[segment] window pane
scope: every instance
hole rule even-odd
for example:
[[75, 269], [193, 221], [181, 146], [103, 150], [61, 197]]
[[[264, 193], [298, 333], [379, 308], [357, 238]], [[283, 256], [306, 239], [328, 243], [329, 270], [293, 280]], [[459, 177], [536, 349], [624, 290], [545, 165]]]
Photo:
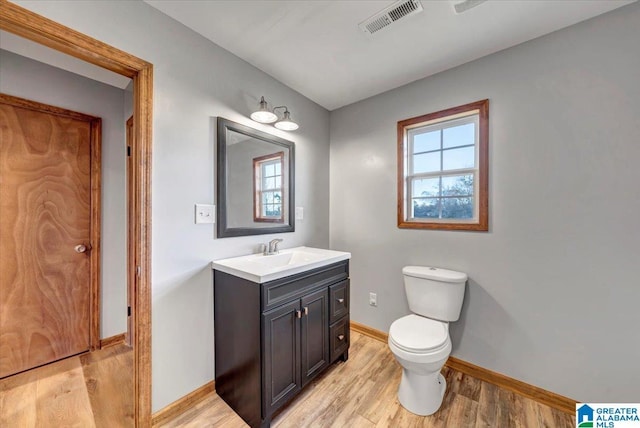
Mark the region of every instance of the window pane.
[[275, 165], [272, 163], [270, 163], [265, 165], [265, 170], [264, 175], [268, 177], [271, 176], [275, 175]]
[[273, 195], [274, 202], [279, 204], [280, 202], [281, 204], [281, 193], [279, 192], [274, 192]]
[[475, 124], [473, 123], [466, 124], [449, 128], [443, 130], [443, 147], [446, 148], [467, 145], [475, 145]]
[[263, 206], [263, 216], [274, 217], [280, 217], [281, 210], [281, 206], [278, 204], [268, 204]]
[[265, 190], [279, 189], [282, 182], [282, 178], [278, 175], [275, 175], [277, 176], [265, 178], [262, 182], [262, 189]]
[[429, 197], [440, 196], [439, 190], [440, 190], [440, 178], [430, 178], [426, 179], [412, 179], [412, 197]]
[[275, 187], [275, 178], [265, 178], [263, 181], [263, 189], [265, 190], [270, 189], [274, 189]]
[[273, 203], [273, 193], [271, 192], [264, 192], [262, 196], [262, 201], [263, 205]]
[[464, 168], [471, 168], [475, 166], [475, 147], [471, 146], [473, 147], [468, 147], [456, 149], [446, 150], [443, 151], [443, 170], [448, 170]]
[[281, 162], [277, 162], [275, 165], [275, 175], [281, 175]]
[[440, 156], [441, 152], [439, 150], [438, 152], [432, 153], [422, 154], [413, 156], [413, 169], [412, 173], [420, 173], [436, 171], [440, 171]]
[[440, 149], [440, 130], [436, 131], [428, 132], [427, 133], [415, 134], [413, 138], [413, 153], [423, 152], [428, 151], [436, 150]]
[[473, 195], [474, 191], [474, 181], [473, 183], [474, 175], [463, 175], [459, 176], [448, 176], [442, 177], [442, 196], [469, 196]]
[[473, 218], [473, 198], [442, 198], [442, 218], [457, 219], [468, 219]]
[[422, 198], [416, 199], [415, 197], [412, 201], [412, 218], [439, 218], [439, 198]]

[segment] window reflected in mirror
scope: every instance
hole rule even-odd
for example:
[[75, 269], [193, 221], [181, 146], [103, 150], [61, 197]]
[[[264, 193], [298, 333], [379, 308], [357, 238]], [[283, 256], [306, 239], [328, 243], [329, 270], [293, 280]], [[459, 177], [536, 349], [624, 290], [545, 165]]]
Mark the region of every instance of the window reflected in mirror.
[[284, 186], [283, 164], [284, 160], [284, 152], [280, 152], [256, 158], [253, 159], [254, 180], [254, 221], [259, 222], [265, 222], [282, 223], [284, 220], [283, 194]]

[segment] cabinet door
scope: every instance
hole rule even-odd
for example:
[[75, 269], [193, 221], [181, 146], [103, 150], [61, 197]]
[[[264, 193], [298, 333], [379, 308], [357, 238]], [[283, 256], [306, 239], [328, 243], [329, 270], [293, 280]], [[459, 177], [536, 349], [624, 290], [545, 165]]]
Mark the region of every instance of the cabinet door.
[[324, 288], [320, 290], [309, 294], [301, 298], [302, 315], [301, 330], [302, 386], [305, 386], [309, 381], [323, 370], [329, 364], [328, 299], [328, 289]]
[[263, 347], [263, 392], [263, 418], [269, 416], [278, 408], [285, 403], [301, 389], [300, 356], [300, 300], [295, 300], [294, 302], [281, 306], [268, 312], [262, 313], [264, 338]]

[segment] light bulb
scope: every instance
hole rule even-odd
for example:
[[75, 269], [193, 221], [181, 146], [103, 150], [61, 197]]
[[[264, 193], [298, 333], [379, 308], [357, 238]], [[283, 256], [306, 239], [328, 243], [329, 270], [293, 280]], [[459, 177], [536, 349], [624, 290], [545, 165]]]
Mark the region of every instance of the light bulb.
[[250, 115], [251, 119], [257, 122], [262, 123], [271, 123], [275, 122], [278, 118], [277, 117], [273, 112], [267, 111], [255, 111]]

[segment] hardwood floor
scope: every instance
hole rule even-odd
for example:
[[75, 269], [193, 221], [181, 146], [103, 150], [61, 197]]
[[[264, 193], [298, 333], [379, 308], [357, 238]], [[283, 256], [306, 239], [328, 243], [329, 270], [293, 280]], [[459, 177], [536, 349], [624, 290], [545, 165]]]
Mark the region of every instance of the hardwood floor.
[[[396, 394], [401, 374], [401, 369], [384, 343], [352, 331], [349, 362], [336, 364], [315, 380], [274, 419], [272, 428], [307, 427], [351, 427], [355, 428], [388, 427], [430, 427], [462, 428], [471, 427], [528, 428], [541, 427], [558, 428], [575, 426], [574, 417], [513, 393], [448, 368], [443, 369], [448, 385], [442, 408], [435, 414], [428, 417], [417, 416], [405, 410], [397, 401]], [[124, 345], [117, 345], [92, 353], [74, 357], [0, 380], [0, 427], [14, 428], [49, 427], [108, 428], [133, 426], [132, 371], [132, 351]], [[247, 426], [214, 392], [184, 413], [157, 427], [226, 428], [238, 428]]]
[[95, 352], [72, 357], [0, 380], [0, 427], [13, 428], [49, 427], [110, 428], [134, 426], [133, 411], [133, 351], [123, 344], [111, 346]]
[[[272, 428], [307, 427], [351, 427], [355, 428], [388, 427], [445, 427], [449, 428], [484, 427], [496, 427], [503, 428], [520, 427], [531, 428], [540, 427], [559, 428], [576, 426], [574, 416], [563, 413], [529, 399], [445, 367], [443, 371], [448, 385], [442, 406], [436, 414], [428, 417], [420, 417], [405, 410], [397, 401], [396, 394], [402, 371], [386, 344], [351, 330], [350, 357], [347, 362], [336, 364], [305, 388], [272, 422]], [[201, 428], [205, 427], [228, 428], [238, 428], [248, 426], [213, 392], [184, 413], [158, 426], [163, 428], [184, 427]]]

